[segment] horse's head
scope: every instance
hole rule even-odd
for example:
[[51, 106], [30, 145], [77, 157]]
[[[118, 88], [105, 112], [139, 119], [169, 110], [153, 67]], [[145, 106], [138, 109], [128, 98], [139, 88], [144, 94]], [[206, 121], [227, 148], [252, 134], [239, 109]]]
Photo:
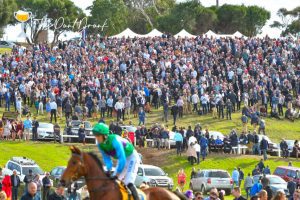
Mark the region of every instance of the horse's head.
[[65, 170], [62, 176], [60, 181], [63, 186], [69, 186], [72, 182], [77, 180], [81, 177], [86, 175], [86, 169], [84, 165], [83, 154], [80, 150], [80, 149], [74, 146], [71, 146], [70, 148], [72, 155], [69, 161], [68, 162], [67, 168]]

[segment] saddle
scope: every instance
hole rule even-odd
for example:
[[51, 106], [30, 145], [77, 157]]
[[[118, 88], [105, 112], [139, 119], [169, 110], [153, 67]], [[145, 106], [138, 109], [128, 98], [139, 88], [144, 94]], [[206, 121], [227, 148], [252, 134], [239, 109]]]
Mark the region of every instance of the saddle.
[[[120, 189], [120, 191], [122, 195], [122, 200], [134, 200], [130, 190], [123, 182], [119, 181], [117, 181], [118, 185]], [[145, 195], [141, 190], [137, 189], [139, 196], [140, 200], [146, 200], [146, 196]]]

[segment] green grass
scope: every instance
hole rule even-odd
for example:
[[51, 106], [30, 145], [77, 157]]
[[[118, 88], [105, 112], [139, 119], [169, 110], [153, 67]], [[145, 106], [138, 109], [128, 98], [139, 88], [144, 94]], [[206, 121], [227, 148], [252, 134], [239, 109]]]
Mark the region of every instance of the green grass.
[[0, 48], [0, 54], [5, 54], [6, 53], [10, 54], [12, 49], [8, 48]]
[[[43, 170], [48, 171], [57, 166], [66, 166], [70, 155], [69, 144], [59, 144], [39, 142], [23, 142], [1, 141], [0, 146], [0, 150], [1, 154], [0, 159], [0, 166], [4, 166], [8, 159], [14, 156], [26, 156], [36, 161], [37, 163]], [[177, 186], [177, 173], [179, 169], [183, 168], [188, 177], [185, 189], [189, 188], [190, 175], [193, 167], [197, 170], [200, 169], [225, 169], [231, 174], [235, 166], [236, 167], [241, 167], [245, 174], [250, 173], [258, 163], [261, 157], [255, 156], [243, 156], [219, 154], [210, 154], [205, 161], [203, 161], [198, 165], [190, 166], [184, 153], [181, 157], [175, 156], [175, 150], [172, 150], [164, 160], [160, 166], [173, 178], [176, 188]], [[300, 167], [300, 162], [292, 158], [290, 159], [284, 159], [276, 157], [270, 157], [265, 163], [265, 165], [269, 165], [272, 173], [277, 166], [287, 166], [289, 161], [292, 161], [294, 166]], [[81, 146], [83, 145], [77, 145], [85, 151], [98, 151], [94, 145]], [[225, 199], [232, 199], [232, 197], [227, 195]]]
[[[211, 114], [203, 116], [201, 116], [194, 114], [187, 115], [182, 118], [177, 120], [176, 127], [183, 127], [187, 128], [190, 124], [193, 128], [196, 123], [200, 123], [204, 129], [206, 127], [210, 130], [219, 131], [226, 135], [234, 128], [240, 133], [242, 130], [241, 115], [240, 111], [232, 114], [232, 120], [220, 119], [213, 119]], [[264, 118], [266, 122], [266, 133], [273, 142], [279, 142], [283, 136], [285, 139], [300, 139], [300, 124], [298, 119], [294, 122], [284, 119], [280, 120], [272, 118]], [[152, 109], [152, 111], [150, 114], [146, 114], [146, 126], [148, 127], [152, 125], [157, 122], [162, 124], [162, 118], [163, 112], [161, 107], [159, 110]], [[47, 118], [46, 114], [37, 116], [38, 121], [50, 122]], [[173, 126], [172, 117], [173, 116], [169, 115], [169, 122], [164, 124], [169, 126], [170, 130]], [[63, 129], [65, 126], [65, 117], [61, 118], [63, 119], [58, 119], [58, 122]], [[130, 118], [134, 125], [138, 125], [138, 118]], [[116, 120], [116, 116], [115, 118], [105, 118], [106, 123], [109, 123], [111, 121]], [[248, 130], [253, 131], [253, 127], [251, 126], [249, 121], [248, 126]], [[36, 112], [35, 109], [31, 108], [31, 112], [35, 115]], [[89, 119], [94, 125], [97, 121], [97, 120]], [[4, 111], [4, 109], [0, 107], [0, 113]], [[124, 123], [128, 123], [130, 121], [127, 119]], [[12, 110], [15, 109], [11, 107]], [[130, 116], [133, 117], [133, 115]]]
[[[70, 153], [67, 145], [51, 144], [47, 143], [19, 142], [6, 142], [0, 141], [0, 166], [3, 166], [11, 156], [26, 156], [35, 160], [44, 170], [49, 171], [54, 167], [62, 165], [66, 166]], [[241, 167], [245, 174], [250, 173], [261, 157], [253, 156], [237, 156], [233, 155], [229, 156], [225, 156], [221, 154], [209, 155], [207, 159], [198, 166], [192, 166], [187, 162], [186, 155], [178, 158], [174, 152], [166, 157], [166, 161], [162, 167], [174, 180], [175, 184], [177, 181], [177, 173], [180, 168], [183, 168], [189, 177], [192, 167], [206, 169], [204, 168], [226, 169], [231, 173], [234, 167]], [[225, 120], [213, 119], [211, 115], [201, 116], [194, 114], [188, 115], [178, 120], [177, 127], [186, 127], [189, 125], [193, 126], [197, 123], [201, 123], [202, 127], [206, 127], [210, 130], [214, 130], [219, 131], [226, 135], [234, 128], [239, 132], [242, 130], [241, 118], [241, 113], [234, 113], [232, 116], [232, 120]], [[291, 122], [287, 120], [281, 120], [266, 118], [266, 133], [272, 141], [279, 142], [282, 137], [289, 139], [300, 139], [300, 125], [299, 121]], [[162, 113], [162, 109], [156, 110], [152, 109], [151, 113], [146, 115], [146, 126], [148, 127], [157, 122], [161, 123]], [[271, 167], [272, 172], [276, 166], [289, 164], [287, 159], [280, 159], [276, 157], [272, 157], [265, 163]], [[42, 116], [36, 116], [39, 121], [49, 122], [45, 114]], [[87, 151], [96, 150], [95, 145], [89, 145], [83, 148]], [[62, 129], [65, 127], [65, 120], [64, 116], [62, 120], [58, 119], [59, 124], [61, 125]], [[169, 115], [169, 123], [165, 124], [172, 128], [172, 119]], [[134, 125], [138, 124], [138, 118], [131, 118]], [[117, 118], [109, 118], [104, 120], [108, 123]], [[293, 165], [300, 167], [300, 163], [294, 160]], [[88, 119], [94, 124], [97, 120]], [[5, 110], [0, 107], [0, 114]], [[36, 113], [34, 109], [30, 109], [32, 113]], [[129, 120], [125, 120], [125, 124], [129, 122]], [[249, 129], [253, 130], [249, 123]], [[232, 197], [226, 197], [226, 199], [232, 199]]]

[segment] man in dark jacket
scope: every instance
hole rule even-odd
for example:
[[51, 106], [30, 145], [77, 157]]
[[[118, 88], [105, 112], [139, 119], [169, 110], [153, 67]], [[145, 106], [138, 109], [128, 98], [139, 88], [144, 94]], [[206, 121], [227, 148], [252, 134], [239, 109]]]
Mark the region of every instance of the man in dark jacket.
[[178, 107], [176, 104], [172, 106], [171, 110], [173, 117], [173, 124], [176, 125], [176, 121], [178, 113]]
[[280, 148], [282, 152], [282, 154], [281, 154], [283, 158], [287, 158], [289, 153], [288, 149], [288, 145], [286, 141], [285, 141], [283, 137], [282, 140], [280, 143]]
[[264, 160], [267, 160], [267, 156], [268, 144], [269, 146], [268, 141], [264, 138], [266, 137], [263, 137], [260, 143], [260, 148], [262, 151]]
[[37, 130], [39, 126], [39, 122], [37, 120], [35, 115], [32, 122], [32, 139], [33, 141], [37, 141], [38, 137]]
[[51, 182], [49, 177], [49, 173], [47, 172], [45, 177], [42, 179], [43, 189], [42, 198], [43, 200], [47, 200], [48, 198], [51, 186]]
[[13, 175], [11, 175], [12, 192], [12, 200], [16, 200], [18, 199], [17, 197], [18, 193], [18, 189], [20, 185], [20, 180], [18, 175], [17, 174], [16, 170], [14, 170], [13, 173]]
[[32, 182], [30, 182], [27, 187], [27, 192], [25, 192], [25, 193], [21, 198], [21, 200], [40, 200], [40, 198], [37, 194], [36, 196], [37, 192], [37, 187], [36, 183]]
[[66, 200], [66, 198], [64, 196], [64, 187], [63, 187], [60, 185], [58, 185], [55, 191], [56, 192], [54, 192], [51, 194], [49, 196], [47, 200]]
[[67, 100], [67, 101], [64, 108], [66, 120], [71, 117], [72, 113], [72, 105], [71, 105], [69, 100]]

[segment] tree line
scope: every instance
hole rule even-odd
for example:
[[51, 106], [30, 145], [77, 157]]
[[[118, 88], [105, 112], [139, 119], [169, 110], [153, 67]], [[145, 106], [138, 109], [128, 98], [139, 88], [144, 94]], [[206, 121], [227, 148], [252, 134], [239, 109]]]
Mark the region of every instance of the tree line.
[[[104, 35], [113, 35], [119, 33], [128, 27], [137, 33], [144, 34], [155, 28], [163, 32], [174, 34], [178, 33], [182, 28], [193, 34], [202, 34], [210, 30], [220, 34], [231, 34], [238, 30], [246, 36], [254, 36], [260, 33], [262, 28], [270, 18], [270, 12], [263, 8], [258, 6], [232, 5], [225, 4], [221, 6], [204, 7], [199, 0], [191, 0], [184, 2], [178, 3], [174, 0], [95, 0], [91, 6], [86, 9], [90, 12], [88, 19], [88, 24], [102, 24], [106, 21], [107, 28], [100, 30], [89, 30]], [[74, 20], [86, 17], [82, 9], [78, 8], [71, 0], [33, 0], [29, 1], [11, 0], [0, 0], [0, 35], [6, 25], [17, 23], [14, 17], [14, 12], [20, 9], [32, 12], [33, 16], [38, 19], [56, 19], [63, 16], [65, 23], [72, 23]], [[280, 9], [277, 14], [281, 17], [282, 21], [277, 21], [272, 24], [272, 27], [276, 27], [281, 29], [283, 34], [291, 33], [296, 35], [300, 30], [300, 6], [290, 11], [284, 9]], [[26, 22], [24, 28], [24, 32], [28, 32], [28, 27], [32, 30], [26, 39], [28, 43], [35, 43], [40, 33], [44, 30], [49, 29], [54, 31], [54, 38], [53, 43], [57, 42], [59, 36], [66, 30], [71, 30], [67, 27], [58, 30], [53, 27], [46, 26], [45, 23], [37, 22], [32, 23]]]

